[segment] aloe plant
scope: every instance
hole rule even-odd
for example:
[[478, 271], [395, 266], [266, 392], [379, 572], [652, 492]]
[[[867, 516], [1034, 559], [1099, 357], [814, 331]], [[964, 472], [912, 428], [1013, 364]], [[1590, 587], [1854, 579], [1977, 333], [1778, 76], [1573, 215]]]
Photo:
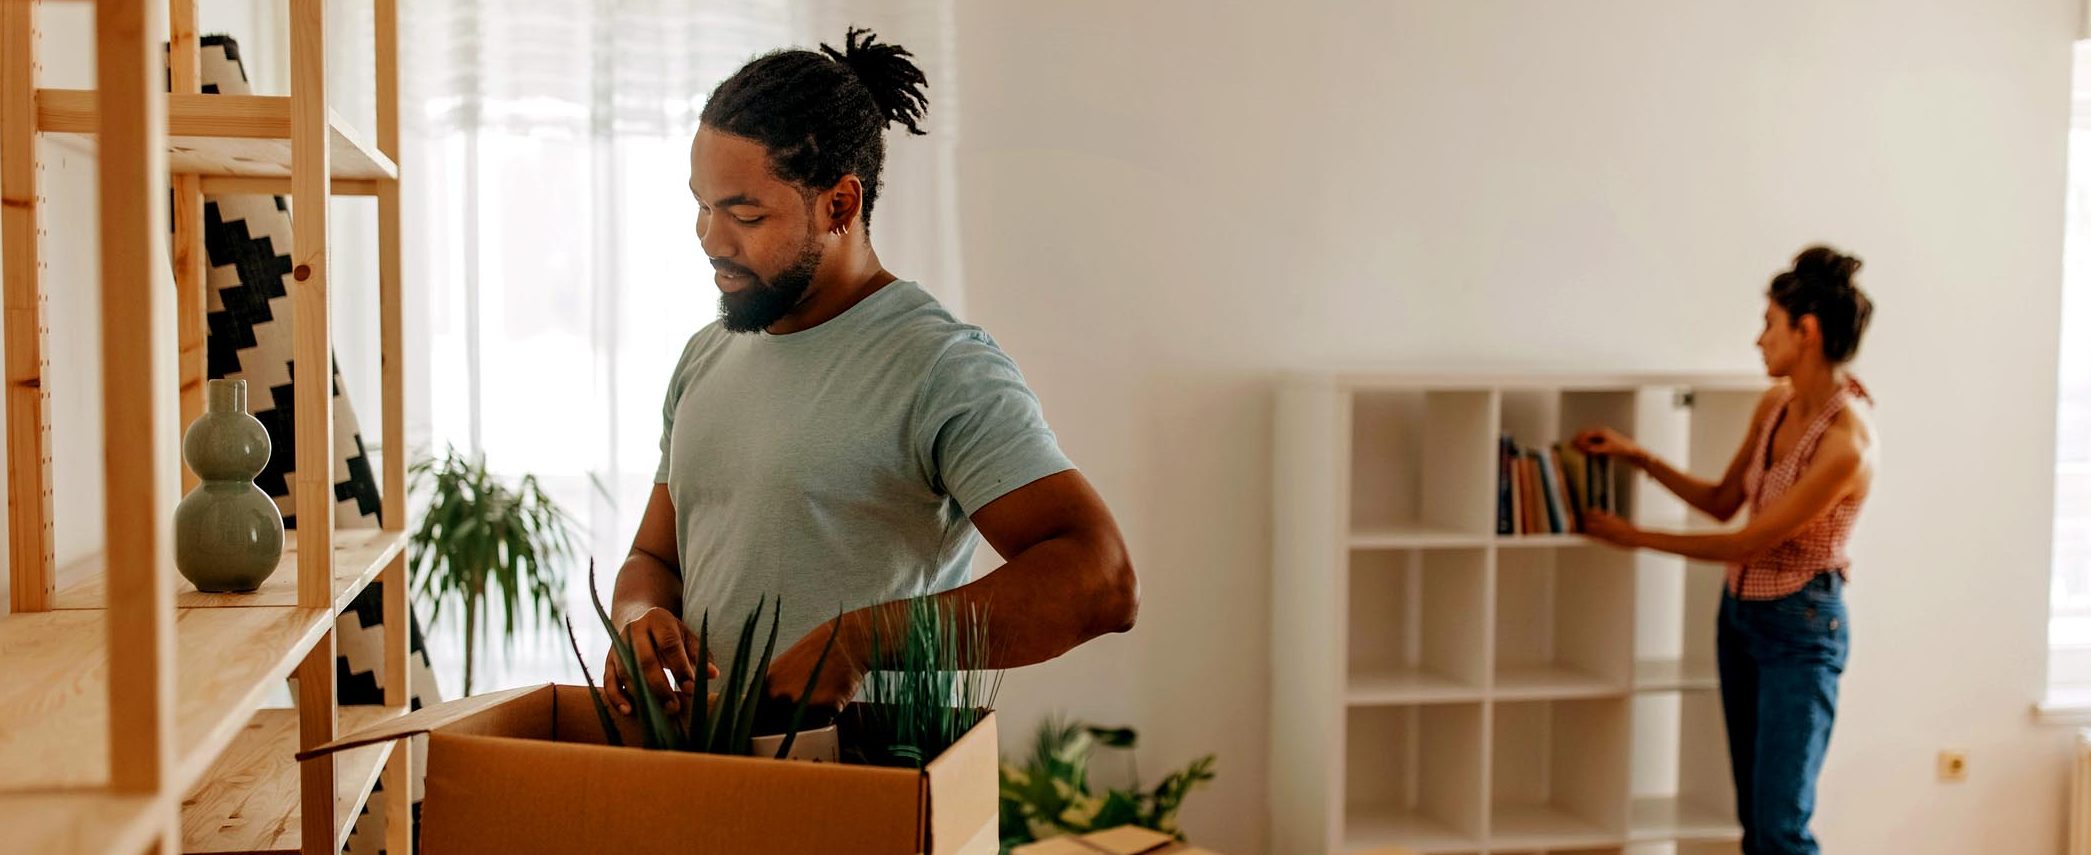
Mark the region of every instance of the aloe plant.
[[[743, 622], [735, 651], [734, 664], [714, 700], [697, 698], [680, 717], [667, 711], [664, 698], [656, 697], [647, 683], [631, 643], [616, 629], [597, 592], [595, 570], [591, 562], [588, 578], [593, 605], [639, 707], [644, 748], [745, 756], [752, 755], [754, 733], [759, 709], [765, 701], [768, 671], [781, 625], [781, 600], [762, 600]], [[785, 736], [775, 756], [780, 760], [788, 756], [808, 708], [808, 699], [832, 653], [840, 621], [833, 624], [808, 680], [791, 710]], [[622, 738], [595, 681], [589, 671], [568, 623], [569, 634], [608, 744], [623, 745]], [[765, 606], [771, 610], [770, 630], [756, 665], [750, 668], [750, 653]], [[700, 617], [698, 663], [710, 662], [709, 610]]]
[[562, 621], [566, 570], [576, 557], [574, 520], [547, 495], [533, 476], [524, 476], [514, 488], [490, 475], [483, 456], [468, 456], [451, 447], [440, 457], [421, 460], [412, 467], [415, 490], [429, 490], [429, 508], [409, 541], [416, 597], [430, 604], [430, 622], [435, 622], [447, 607], [463, 611], [463, 694], [472, 693], [477, 655], [489, 637], [486, 611], [500, 605], [502, 641], [512, 643], [518, 628], [533, 621], [556, 626]]
[[920, 768], [947, 749], [981, 720], [999, 692], [1002, 673], [987, 671], [989, 647], [985, 609], [966, 603], [963, 621], [957, 602], [924, 594], [875, 613], [870, 636], [872, 670], [867, 676], [865, 722], [870, 732], [865, 751], [872, 763]]

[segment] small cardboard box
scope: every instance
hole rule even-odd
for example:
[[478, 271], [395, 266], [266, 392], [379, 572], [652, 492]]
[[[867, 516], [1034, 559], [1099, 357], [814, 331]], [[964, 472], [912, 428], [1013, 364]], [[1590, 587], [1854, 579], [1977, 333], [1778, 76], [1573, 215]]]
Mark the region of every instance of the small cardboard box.
[[[421, 820], [422, 851], [434, 855], [466, 853], [717, 853], [865, 853], [971, 855], [997, 851], [997, 733], [992, 713], [923, 770], [734, 757], [608, 746], [586, 687], [545, 685], [469, 697], [428, 707], [303, 753], [299, 759], [425, 732], [428, 736], [426, 789]], [[635, 720], [618, 715], [627, 747], [641, 744]]]

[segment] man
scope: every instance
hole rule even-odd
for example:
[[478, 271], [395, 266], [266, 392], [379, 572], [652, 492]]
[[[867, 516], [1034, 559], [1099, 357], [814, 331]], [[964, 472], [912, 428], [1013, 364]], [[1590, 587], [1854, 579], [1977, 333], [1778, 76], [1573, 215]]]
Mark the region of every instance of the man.
[[[664, 408], [663, 456], [649, 504], [615, 586], [613, 621], [634, 644], [644, 680], [676, 710], [696, 696], [698, 666], [716, 678], [733, 646], [722, 626], [737, 627], [763, 597], [782, 602], [781, 638], [798, 640], [777, 654], [768, 674], [771, 697], [798, 697], [833, 629], [836, 645], [808, 702], [832, 710], [849, 701], [870, 666], [872, 626], [889, 627], [902, 612], [889, 604], [923, 593], [950, 600], [963, 621], [985, 621], [991, 669], [1050, 660], [1099, 635], [1129, 630], [1137, 612], [1137, 584], [1118, 527], [1097, 493], [1063, 455], [1015, 365], [983, 330], [958, 322], [921, 288], [884, 270], [868, 238], [889, 122], [921, 135], [925, 79], [906, 50], [852, 29], [842, 50], [778, 52], [753, 60], [711, 94], [691, 149], [690, 188], [699, 205], [697, 232], [722, 294], [721, 319], [692, 336], [675, 369]], [[612, 655], [604, 679], [613, 705], [631, 715], [636, 692]], [[980, 534], [1007, 563], [964, 585]], [[709, 612], [715, 662], [698, 664], [694, 626]]]

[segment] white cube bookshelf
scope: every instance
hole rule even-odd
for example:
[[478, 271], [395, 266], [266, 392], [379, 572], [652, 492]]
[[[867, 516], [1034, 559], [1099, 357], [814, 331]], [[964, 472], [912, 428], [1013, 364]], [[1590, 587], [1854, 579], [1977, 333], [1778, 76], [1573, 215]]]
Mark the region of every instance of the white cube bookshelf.
[[[1733, 853], [1737, 836], [1712, 646], [1722, 567], [1604, 546], [1577, 535], [1497, 535], [1498, 437], [1507, 431], [1525, 447], [1546, 447], [1592, 425], [1614, 426], [1705, 478], [1726, 468], [1765, 384], [1761, 378], [1730, 376], [1436, 376], [1327, 374], [1290, 378], [1279, 391], [1275, 453], [1272, 796], [1274, 850], [1290, 853], [1372, 853], [1609, 855]], [[1623, 466], [1614, 487], [1624, 513], [1647, 525], [1704, 530], [1720, 523], [1689, 517], [1682, 505]]]

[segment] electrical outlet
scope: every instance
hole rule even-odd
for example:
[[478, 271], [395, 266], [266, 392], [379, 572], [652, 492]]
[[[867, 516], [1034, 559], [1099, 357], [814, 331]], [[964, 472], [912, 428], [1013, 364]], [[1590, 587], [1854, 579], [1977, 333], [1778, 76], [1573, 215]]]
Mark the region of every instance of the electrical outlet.
[[1965, 751], [1948, 749], [1941, 751], [1938, 756], [1938, 776], [1941, 781], [1956, 782], [1964, 781], [1967, 776], [1967, 755]]

